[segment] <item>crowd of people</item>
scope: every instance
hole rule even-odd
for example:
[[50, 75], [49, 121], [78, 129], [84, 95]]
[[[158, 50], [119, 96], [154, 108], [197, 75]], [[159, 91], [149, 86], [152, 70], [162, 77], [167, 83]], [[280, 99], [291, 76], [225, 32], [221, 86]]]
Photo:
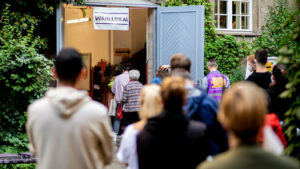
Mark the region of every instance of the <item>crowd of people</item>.
[[[196, 85], [190, 75], [192, 64], [188, 56], [181, 54], [174, 54], [170, 61], [170, 65], [163, 65], [158, 68], [155, 78], [148, 84], [144, 85], [139, 82], [140, 72], [127, 66], [123, 66], [123, 72], [116, 73], [108, 80], [108, 86], [111, 91], [111, 104], [108, 109], [100, 103], [92, 100], [86, 92], [77, 89], [82, 79], [84, 67], [80, 54], [74, 49], [66, 48], [61, 51], [56, 58], [54, 72], [59, 80], [59, 86], [46, 92], [45, 96], [31, 104], [28, 109], [28, 119], [26, 128], [30, 144], [30, 150], [38, 159], [37, 167], [45, 169], [64, 169], [103, 168], [112, 162], [113, 154], [113, 139], [121, 136], [121, 142], [116, 156], [119, 161], [126, 164], [127, 169], [177, 168], [182, 169], [246, 169], [251, 168], [298, 169], [300, 164], [288, 157], [282, 156], [282, 149], [278, 149], [281, 144], [283, 148], [287, 145], [280, 123], [283, 119], [283, 114], [289, 107], [290, 101], [278, 97], [288, 82], [285, 78], [286, 67], [281, 64], [275, 66], [272, 73], [268, 72], [265, 67], [268, 55], [265, 49], [258, 49], [253, 58], [248, 60], [251, 64], [253, 72], [245, 81], [236, 83], [231, 87], [229, 78], [218, 70], [218, 62], [214, 59], [207, 60], [207, 67], [210, 72], [202, 81], [200, 86]], [[278, 103], [285, 104], [280, 107]]]

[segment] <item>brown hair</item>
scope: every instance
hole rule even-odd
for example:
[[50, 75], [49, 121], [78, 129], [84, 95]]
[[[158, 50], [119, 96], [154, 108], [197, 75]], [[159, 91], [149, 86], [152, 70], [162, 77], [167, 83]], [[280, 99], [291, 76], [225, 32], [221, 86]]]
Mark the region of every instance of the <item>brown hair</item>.
[[172, 56], [171, 61], [171, 69], [173, 70], [177, 68], [185, 69], [186, 70], [190, 72], [191, 63], [190, 59], [185, 55], [183, 54], [176, 54]]
[[207, 66], [212, 67], [217, 67], [218, 65], [216, 60], [214, 59], [208, 59], [207, 64]]
[[181, 113], [183, 112], [182, 107], [185, 102], [186, 92], [186, 90], [184, 84], [184, 79], [180, 77], [167, 77], [162, 81], [161, 92], [162, 100], [164, 105], [164, 109], [168, 112], [173, 113]]
[[159, 66], [159, 67], [156, 73], [156, 76], [160, 76], [159, 77], [163, 78], [169, 75], [168, 69], [164, 69], [163, 66]]
[[263, 90], [252, 83], [248, 82], [240, 82], [235, 84], [232, 88], [227, 91], [224, 95], [219, 108], [219, 113], [218, 118], [225, 128], [226, 129], [231, 132], [241, 140], [241, 142], [247, 143], [251, 143], [256, 142], [258, 133], [261, 127], [263, 126], [265, 114], [267, 114], [267, 100]]

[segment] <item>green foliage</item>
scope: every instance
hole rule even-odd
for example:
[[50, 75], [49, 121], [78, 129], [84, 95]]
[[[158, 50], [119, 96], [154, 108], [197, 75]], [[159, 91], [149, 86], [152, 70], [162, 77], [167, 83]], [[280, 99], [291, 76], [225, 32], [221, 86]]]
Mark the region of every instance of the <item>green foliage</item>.
[[0, 39], [0, 103], [0, 144], [1, 145], [0, 153], [6, 152], [3, 145], [12, 146], [19, 150], [27, 151], [27, 139], [24, 128], [26, 121], [26, 110], [28, 105], [34, 100], [42, 96], [49, 85], [49, 80], [51, 80], [51, 75], [50, 66], [52, 66], [52, 62], [42, 55], [38, 53], [38, 49], [42, 49], [46, 47], [45, 40], [33, 35], [35, 29], [39, 21], [39, 20], [31, 16], [32, 15], [16, 12], [10, 12], [9, 7], [11, 6], [7, 4], [1, 12]]
[[[205, 64], [206, 64], [207, 59], [214, 58], [217, 60], [219, 66], [219, 70], [224, 74], [231, 76], [232, 70], [237, 68], [239, 66], [241, 59], [250, 54], [251, 48], [249, 43], [244, 40], [240, 42], [236, 41], [235, 37], [230, 35], [226, 35], [222, 36], [216, 34], [215, 28], [214, 24], [215, 22], [212, 16], [212, 9], [211, 9], [213, 5], [207, 0], [165, 0], [165, 5], [172, 6], [176, 6], [199, 5], [204, 5], [205, 9], [205, 44], [204, 48]], [[206, 67], [205, 67], [205, 74], [209, 73]]]
[[[274, 1], [276, 5], [270, 7], [269, 10], [268, 14], [266, 18], [266, 23], [262, 28], [262, 35], [255, 39], [253, 43], [253, 47], [255, 51], [256, 50], [260, 48], [265, 48], [268, 52], [269, 56], [278, 56], [279, 54], [278, 52], [281, 46], [283, 45], [281, 41], [283, 38], [289, 35], [293, 26], [292, 26], [294, 22], [293, 20], [286, 19], [291, 17], [293, 13], [293, 11], [289, 8], [288, 1], [286, 0], [274, 0]], [[286, 45], [295, 47], [295, 42], [291, 40], [289, 40], [285, 42]]]
[[[280, 42], [281, 46], [280, 50], [278, 51], [280, 56], [278, 62], [286, 64], [288, 68], [287, 73], [287, 77], [289, 82], [286, 86], [286, 91], [281, 94], [282, 97], [288, 98], [292, 98], [293, 102], [289, 110], [285, 114], [285, 118], [284, 123], [285, 133], [287, 137], [288, 145], [285, 151], [286, 154], [293, 156], [300, 161], [300, 136], [297, 132], [296, 128], [300, 128], [300, 12], [299, 8], [294, 12], [287, 18], [287, 22], [283, 23], [282, 27], [287, 26], [284, 24], [290, 24], [291, 31], [284, 36]], [[297, 0], [298, 8], [300, 4], [300, 0]]]

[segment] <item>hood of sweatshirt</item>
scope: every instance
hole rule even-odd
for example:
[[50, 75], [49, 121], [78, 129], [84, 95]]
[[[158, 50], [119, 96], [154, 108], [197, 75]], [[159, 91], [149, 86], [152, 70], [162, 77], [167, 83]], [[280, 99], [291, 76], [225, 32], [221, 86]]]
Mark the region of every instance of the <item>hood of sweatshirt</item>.
[[46, 97], [49, 101], [52, 106], [58, 110], [57, 112], [60, 117], [64, 118], [68, 118], [74, 114], [82, 105], [90, 100], [90, 99], [87, 92], [85, 91], [81, 91], [71, 87], [58, 87], [56, 88], [52, 88], [46, 92]]

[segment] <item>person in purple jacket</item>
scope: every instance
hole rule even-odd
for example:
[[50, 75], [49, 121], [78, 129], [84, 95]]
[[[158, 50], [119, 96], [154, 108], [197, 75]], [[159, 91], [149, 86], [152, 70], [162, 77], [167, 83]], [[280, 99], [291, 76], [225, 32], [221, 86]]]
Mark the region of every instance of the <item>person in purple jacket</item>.
[[214, 59], [210, 59], [207, 61], [207, 65], [208, 69], [210, 72], [207, 76], [202, 79], [201, 87], [205, 90], [207, 91], [208, 95], [212, 96], [214, 98], [218, 101], [220, 101], [222, 97], [224, 90], [230, 87], [230, 81], [228, 77], [220, 72], [219, 70], [218, 72], [218, 65], [216, 60]]

